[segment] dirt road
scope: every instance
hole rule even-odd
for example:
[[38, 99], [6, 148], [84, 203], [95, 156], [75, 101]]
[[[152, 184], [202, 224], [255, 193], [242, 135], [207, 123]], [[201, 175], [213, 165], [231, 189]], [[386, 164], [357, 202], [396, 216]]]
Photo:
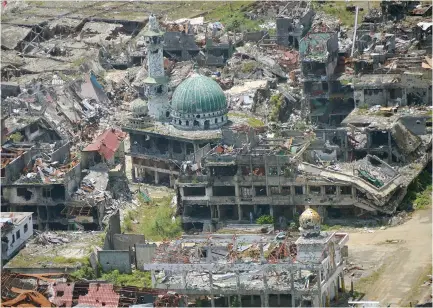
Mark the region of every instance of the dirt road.
[[431, 286], [420, 287], [427, 278], [427, 274], [431, 274], [432, 258], [432, 208], [415, 212], [410, 220], [401, 225], [383, 230], [377, 229], [373, 233], [357, 232], [350, 232], [349, 247], [349, 261], [356, 265], [361, 266], [365, 269], [357, 273], [363, 273], [362, 278], [355, 282], [355, 291], [366, 293], [363, 300], [375, 300], [380, 302], [382, 306], [391, 304], [392, 307], [399, 306], [409, 306], [409, 302], [413, 303], [431, 290]]

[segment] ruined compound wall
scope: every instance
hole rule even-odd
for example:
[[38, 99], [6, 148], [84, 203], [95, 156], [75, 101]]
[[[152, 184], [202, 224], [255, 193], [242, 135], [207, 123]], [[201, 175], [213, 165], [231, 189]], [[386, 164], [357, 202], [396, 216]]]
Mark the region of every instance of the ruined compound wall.
[[137, 244], [135, 245], [136, 255], [136, 259], [137, 269], [142, 270], [143, 270], [143, 265], [146, 264], [151, 263], [154, 256], [155, 251], [158, 245], [154, 244]]
[[114, 234], [113, 237], [113, 246], [114, 250], [128, 250], [135, 246], [133, 245], [135, 244], [143, 244], [145, 243], [145, 239], [144, 235], [136, 234]]
[[130, 250], [124, 251], [102, 250], [98, 252], [98, 260], [101, 267], [104, 272], [115, 270], [117, 270], [121, 273], [132, 273], [131, 265]]

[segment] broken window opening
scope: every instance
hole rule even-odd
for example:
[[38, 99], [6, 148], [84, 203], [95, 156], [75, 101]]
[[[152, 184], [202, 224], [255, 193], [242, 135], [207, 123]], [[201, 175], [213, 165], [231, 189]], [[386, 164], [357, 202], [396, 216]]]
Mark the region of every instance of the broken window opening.
[[183, 190], [184, 196], [205, 196], [206, 194], [206, 192], [205, 187], [183, 187]]
[[286, 196], [290, 195], [291, 193], [291, 187], [289, 186], [282, 186], [281, 189], [281, 195]]
[[204, 123], [204, 129], [206, 130], [210, 128], [210, 121], [209, 120], [205, 120]]
[[371, 133], [370, 131], [371, 145], [371, 146], [375, 147], [376, 146], [388, 145], [388, 132], [386, 131], [372, 131]]
[[352, 190], [351, 186], [341, 186], [340, 189], [340, 194], [343, 195], [350, 195], [352, 194]]
[[20, 239], [20, 230], [17, 230], [16, 235], [16, 239]]
[[28, 230], [28, 226], [27, 222], [24, 226], [24, 233], [27, 233]]
[[325, 186], [325, 194], [328, 195], [335, 195], [336, 193], [336, 186], [332, 186], [329, 185]]
[[162, 85], [159, 85], [156, 89], [156, 93], [159, 94], [163, 93], [162, 92]]
[[255, 187], [255, 192], [256, 196], [267, 196], [266, 186], [255, 186], [254, 189]]
[[22, 197], [27, 201], [31, 200], [33, 193], [27, 189], [23, 187], [19, 187], [18, 189], [17, 187], [17, 196]]
[[240, 187], [241, 197], [244, 198], [251, 198], [252, 196], [252, 188], [250, 187]]
[[321, 194], [321, 186], [309, 186], [309, 190], [310, 194]]
[[182, 146], [180, 142], [175, 140], [174, 140], [172, 145], [173, 149], [173, 152], [178, 154], [182, 153]]
[[15, 243], [15, 236], [16, 235], [12, 234], [12, 244]]
[[211, 174], [215, 175], [216, 176], [232, 176], [236, 175], [237, 171], [237, 166], [221, 166], [217, 167], [213, 167], [211, 170]]
[[233, 186], [214, 186], [213, 189], [213, 196], [235, 196], [235, 187]]
[[268, 172], [270, 173], [267, 173], [271, 176], [277, 176], [278, 174], [278, 169], [279, 168], [275, 167], [271, 166], [273, 167], [269, 167], [269, 171]]
[[200, 125], [198, 121], [196, 120], [194, 120], [193, 125], [195, 127], [199, 127]]
[[270, 194], [273, 195], [278, 195], [280, 194], [279, 189], [279, 187], [277, 186], [270, 186]]
[[51, 193], [51, 198], [54, 200], [65, 200], [65, 186], [61, 185], [53, 185], [53, 186], [50, 193]]
[[190, 143], [187, 143], [186, 146], [186, 154], [190, 154], [194, 153], [194, 145]]
[[251, 170], [249, 166], [247, 166], [243, 165], [242, 167], [241, 165], [241, 172], [243, 176], [247, 176], [251, 175]]
[[265, 167], [263, 166], [253, 166], [253, 174], [256, 176], [264, 176], [265, 174]]
[[184, 208], [184, 216], [188, 216], [203, 219], [210, 219], [211, 217], [211, 211], [209, 206], [204, 205], [200, 205], [194, 204], [196, 205], [186, 205]]
[[169, 147], [169, 143], [168, 139], [162, 138], [158, 138], [154, 141], [156, 142], [156, 146], [158, 150], [161, 154], [166, 154], [168, 151]]
[[303, 186], [295, 186], [295, 195], [303, 195]]
[[38, 125], [35, 123], [34, 123], [30, 125], [29, 130], [31, 134], [37, 131], [38, 129]]

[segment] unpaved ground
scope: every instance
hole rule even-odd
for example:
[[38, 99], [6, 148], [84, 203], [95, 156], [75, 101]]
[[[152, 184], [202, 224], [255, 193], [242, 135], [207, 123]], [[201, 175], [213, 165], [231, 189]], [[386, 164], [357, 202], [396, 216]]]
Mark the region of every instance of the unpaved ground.
[[[377, 229], [372, 233], [350, 231], [349, 245], [349, 262], [357, 266], [362, 266], [363, 270], [355, 271], [354, 282], [356, 292], [365, 293], [363, 300], [379, 300], [382, 306], [409, 306], [409, 302], [421, 301], [423, 297], [431, 291], [431, 286], [421, 286], [427, 278], [427, 274], [431, 274], [432, 258], [432, 208], [414, 212], [412, 219], [401, 225], [383, 230]], [[345, 277], [350, 287], [350, 273]], [[362, 273], [362, 278], [358, 280], [355, 277]]]

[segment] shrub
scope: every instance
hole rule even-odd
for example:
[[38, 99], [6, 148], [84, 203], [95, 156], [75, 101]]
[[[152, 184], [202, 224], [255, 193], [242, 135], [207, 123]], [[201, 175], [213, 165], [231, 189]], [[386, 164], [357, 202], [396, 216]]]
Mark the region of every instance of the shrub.
[[21, 141], [23, 137], [20, 132], [16, 132], [12, 134], [11, 134], [9, 138], [11, 141], [15, 142], [19, 142]]
[[135, 270], [130, 274], [121, 274], [118, 270], [115, 270], [102, 274], [101, 280], [107, 281], [117, 286], [127, 286], [146, 287], [150, 287], [151, 283], [151, 278], [149, 272], [144, 272]]
[[272, 224], [274, 223], [274, 219], [273, 216], [269, 215], [263, 215], [259, 217], [256, 221], [257, 224]]

